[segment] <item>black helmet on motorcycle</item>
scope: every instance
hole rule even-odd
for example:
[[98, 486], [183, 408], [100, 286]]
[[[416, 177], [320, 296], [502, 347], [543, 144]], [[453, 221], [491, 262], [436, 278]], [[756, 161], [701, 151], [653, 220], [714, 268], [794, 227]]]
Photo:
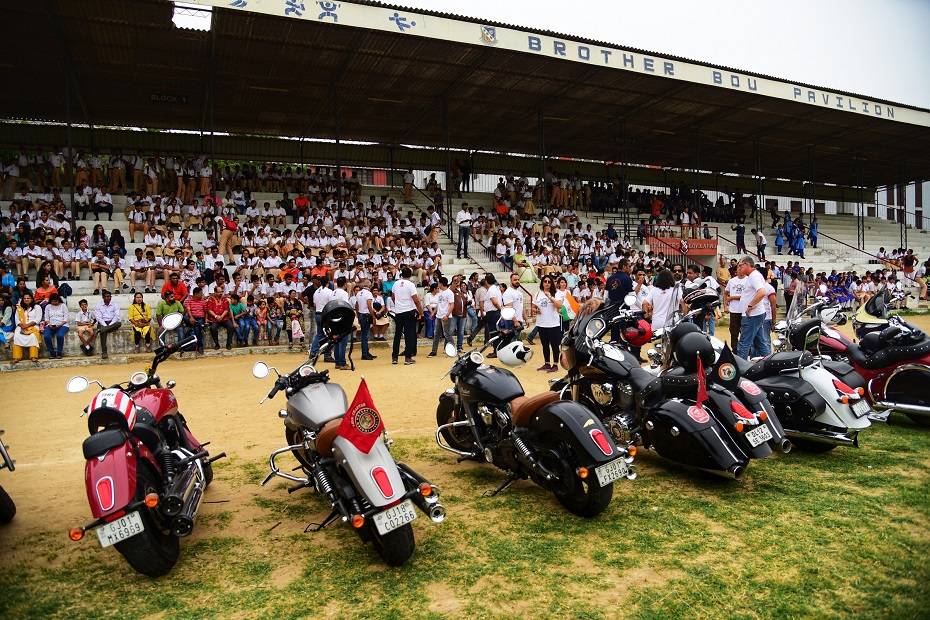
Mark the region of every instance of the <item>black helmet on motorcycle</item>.
[[715, 360], [715, 351], [712, 344], [707, 336], [702, 333], [687, 333], [677, 340], [674, 346], [674, 358], [677, 364], [681, 366], [686, 372], [692, 373], [696, 371], [697, 367], [697, 360], [699, 355], [704, 368], [712, 366]]
[[351, 305], [346, 301], [334, 299], [326, 304], [323, 309], [321, 320], [321, 327], [323, 331], [333, 338], [341, 338], [350, 333], [353, 328], [355, 313]]
[[669, 335], [670, 343], [673, 349], [678, 341], [687, 334], [692, 333], [702, 333], [700, 329], [696, 324], [689, 322], [683, 322], [674, 327]]

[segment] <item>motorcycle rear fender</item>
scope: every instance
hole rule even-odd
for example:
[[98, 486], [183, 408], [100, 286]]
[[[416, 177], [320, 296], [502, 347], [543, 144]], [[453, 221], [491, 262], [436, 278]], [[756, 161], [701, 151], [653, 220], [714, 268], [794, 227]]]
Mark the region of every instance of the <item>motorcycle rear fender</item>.
[[853, 414], [851, 405], [844, 405], [837, 401], [838, 393], [833, 383], [834, 375], [824, 366], [815, 365], [811, 367], [803, 369], [801, 377], [813, 387], [823, 397], [826, 402], [825, 410], [814, 418], [815, 422], [835, 427], [859, 430], [870, 426], [868, 415], [858, 418]]
[[[123, 444], [108, 451], [101, 455], [87, 459], [85, 467], [85, 484], [88, 501], [94, 518], [100, 518], [119, 511], [135, 499], [136, 489], [136, 480], [139, 452], [134, 445], [134, 438], [129, 438]], [[146, 448], [145, 453], [151, 454]]]
[[[535, 436], [556, 436], [569, 443], [579, 458], [595, 464], [610, 462], [621, 456], [610, 434], [599, 419], [585, 406], [573, 401], [561, 400], [545, 406], [534, 415], [530, 428]], [[610, 448], [610, 454], [604, 455], [590, 433], [598, 429], [604, 436]]]
[[[403, 481], [398, 471], [395, 461], [379, 436], [368, 454], [364, 453], [342, 436], [337, 436], [333, 443], [333, 453], [337, 462], [351, 479], [356, 489], [360, 493], [375, 507], [385, 506], [397, 502], [406, 492]], [[386, 497], [374, 478], [375, 470], [380, 467], [386, 474], [391, 493]]]
[[[754, 458], [762, 458], [768, 456], [772, 453], [771, 442], [780, 440], [785, 437], [784, 431], [772, 405], [766, 398], [759, 399], [754, 397], [757, 402], [752, 403], [742, 400], [742, 390], [738, 388], [739, 393], [734, 393], [715, 385], [708, 393], [711, 404], [711, 410], [715, 412], [713, 415], [721, 425], [721, 430], [729, 436], [733, 442], [737, 444], [742, 452]], [[767, 419], [764, 423], [769, 426], [773, 439], [754, 447], [739, 433], [735, 429], [736, 420], [731, 412], [731, 404], [734, 400], [739, 400], [753, 412], [765, 410]]]
[[[712, 416], [705, 422], [698, 422], [687, 412], [694, 403], [678, 400], [667, 400], [646, 412], [644, 431], [644, 444], [654, 449], [663, 456], [681, 463], [710, 470], [729, 471], [735, 466], [745, 467], [749, 459], [716, 419]], [[705, 412], [710, 408], [705, 405]]]

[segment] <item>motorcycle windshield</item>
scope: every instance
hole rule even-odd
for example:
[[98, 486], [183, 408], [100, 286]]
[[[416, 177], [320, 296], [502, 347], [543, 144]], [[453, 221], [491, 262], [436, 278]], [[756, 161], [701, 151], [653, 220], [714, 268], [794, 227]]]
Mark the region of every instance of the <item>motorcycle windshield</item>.
[[806, 284], [798, 280], [796, 283], [795, 293], [791, 304], [788, 310], [787, 319], [789, 324], [800, 318], [803, 314], [804, 309], [808, 307], [808, 303], [809, 297]]

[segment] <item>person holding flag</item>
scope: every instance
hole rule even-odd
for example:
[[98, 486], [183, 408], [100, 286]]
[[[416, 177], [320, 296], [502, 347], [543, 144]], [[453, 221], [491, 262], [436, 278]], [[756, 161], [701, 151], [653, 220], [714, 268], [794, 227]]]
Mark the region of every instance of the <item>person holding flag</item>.
[[554, 372], [558, 370], [559, 350], [562, 334], [560, 313], [565, 301], [559, 297], [551, 276], [547, 275], [542, 278], [540, 290], [532, 301], [533, 305], [537, 307], [539, 314], [535, 325], [538, 331], [543, 349], [544, 364], [536, 370], [544, 372]]
[[556, 299], [561, 302], [559, 310], [561, 317], [561, 328], [563, 332], [567, 330], [570, 323], [577, 315], [579, 308], [578, 302], [569, 290], [567, 279], [563, 276], [558, 278], [557, 283], [558, 289], [555, 296]]

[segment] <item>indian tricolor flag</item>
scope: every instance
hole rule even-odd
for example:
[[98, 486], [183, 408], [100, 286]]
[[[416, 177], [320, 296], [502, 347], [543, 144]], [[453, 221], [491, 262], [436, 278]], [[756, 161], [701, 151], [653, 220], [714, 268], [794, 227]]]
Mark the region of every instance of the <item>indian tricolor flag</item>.
[[579, 305], [576, 299], [568, 292], [566, 292], [560, 312], [563, 320], [570, 321], [576, 317], [579, 308]]

